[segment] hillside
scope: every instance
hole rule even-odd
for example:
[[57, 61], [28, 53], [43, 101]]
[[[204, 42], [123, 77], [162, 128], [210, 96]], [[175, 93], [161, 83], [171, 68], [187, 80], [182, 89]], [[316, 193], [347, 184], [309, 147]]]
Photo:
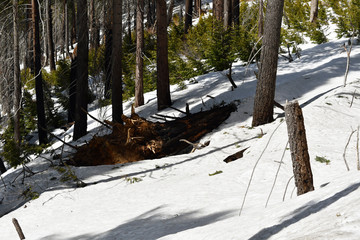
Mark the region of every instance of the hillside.
[[[360, 56], [360, 46], [355, 45], [351, 54], [351, 64], [347, 87], [342, 87], [346, 62], [346, 54], [341, 46], [347, 39], [342, 39], [319, 45], [303, 47], [302, 56], [291, 63], [281, 59], [279, 64], [276, 95], [276, 100], [282, 104], [287, 100], [297, 99], [302, 106], [314, 180], [315, 191], [298, 197], [293, 193], [294, 183], [291, 179], [285, 195], [286, 186], [292, 175], [290, 152], [286, 149], [287, 135], [282, 109], [274, 109], [278, 117], [273, 123], [251, 129], [251, 116], [256, 83], [254, 75], [255, 65], [251, 65], [247, 68], [240, 63], [234, 65], [233, 74], [238, 88], [233, 91], [224, 73], [215, 72], [200, 76], [186, 83], [186, 90], [172, 85], [173, 106], [183, 109], [188, 102], [192, 112], [209, 109], [214, 105], [236, 101], [237, 110], [217, 129], [203, 138], [202, 142], [209, 140], [211, 145], [194, 153], [153, 160], [147, 160], [129, 164], [92, 167], [63, 168], [67, 173], [71, 172], [88, 186], [79, 188], [70, 176], [62, 181], [63, 173], [51, 165], [52, 155], [73, 151], [58, 141], [50, 148], [56, 151], [37, 158], [28, 165], [36, 174], [22, 181], [21, 168], [13, 169], [2, 175], [2, 182], [0, 186], [0, 214], [8, 213], [0, 218], [1, 239], [18, 239], [11, 221], [15, 217], [19, 222], [27, 239], [148, 239], [347, 239], [358, 239], [360, 214], [356, 209], [360, 202], [359, 192], [360, 180], [357, 168], [357, 133], [353, 134], [345, 154], [351, 171], [346, 169], [343, 157], [344, 150], [352, 130], [356, 130], [360, 124], [360, 98], [359, 94]], [[147, 118], [156, 113], [156, 91], [145, 94], [146, 105], [135, 110], [143, 117]], [[88, 140], [94, 135], [107, 132], [97, 123], [89, 118], [90, 134], [75, 144]], [[244, 148], [248, 148], [241, 159], [230, 163], [222, 162], [226, 157]], [[106, 120], [112, 109], [104, 108], [91, 111], [92, 115]], [[22, 193], [39, 195], [35, 200], [25, 201]], [[168, 115], [179, 115], [175, 110], [167, 109], [160, 113]], [[253, 169], [257, 165], [244, 203], [244, 198]], [[276, 174], [277, 178], [268, 204], [265, 208]], [[130, 101], [124, 104], [126, 114], [130, 114]], [[314, 159], [318, 156], [330, 161], [324, 164]], [[72, 136], [72, 128], [62, 135]], [[279, 166], [284, 151], [283, 163]]]

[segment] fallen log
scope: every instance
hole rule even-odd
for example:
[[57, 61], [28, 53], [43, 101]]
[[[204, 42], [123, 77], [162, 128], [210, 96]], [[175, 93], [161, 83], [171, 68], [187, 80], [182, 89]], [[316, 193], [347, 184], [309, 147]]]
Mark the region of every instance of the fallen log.
[[122, 116], [124, 125], [110, 122], [105, 122], [112, 126], [113, 130], [111, 134], [104, 136], [96, 136], [87, 144], [80, 146], [73, 159], [72, 164], [80, 166], [89, 166], [133, 162], [146, 159], [153, 159], [173, 155], [190, 152], [192, 148], [187, 143], [179, 140], [185, 139], [191, 142], [196, 142], [202, 137], [216, 128], [229, 117], [231, 113], [237, 109], [235, 104], [228, 105], [214, 108], [210, 110], [188, 115], [182, 118], [166, 122], [152, 122], [140, 117], [133, 112], [130, 117]]

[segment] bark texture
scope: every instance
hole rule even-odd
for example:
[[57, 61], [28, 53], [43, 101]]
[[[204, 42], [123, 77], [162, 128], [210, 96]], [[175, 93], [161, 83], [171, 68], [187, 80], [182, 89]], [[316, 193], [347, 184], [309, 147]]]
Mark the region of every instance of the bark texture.
[[113, 122], [122, 123], [122, 119], [123, 109], [122, 103], [123, 99], [122, 94], [122, 0], [113, 0], [113, 27], [112, 60], [112, 116]]
[[144, 6], [144, 0], [138, 0], [137, 5], [137, 17], [136, 28], [137, 36], [136, 34], [137, 40], [136, 56], [135, 87], [135, 108], [144, 104], [144, 97], [143, 92], [144, 94], [143, 85], [143, 65], [144, 67], [143, 61], [144, 39], [144, 26], [143, 22]]
[[32, 11], [33, 33], [33, 38], [34, 60], [35, 82], [36, 101], [37, 111], [38, 122], [37, 123], [39, 138], [39, 143], [44, 144], [48, 142], [46, 128], [46, 122], [44, 104], [43, 87], [43, 83], [41, 69], [41, 48], [40, 43], [39, 20], [39, 8], [37, 0], [32, 0]]
[[185, 5], [185, 24], [184, 28], [185, 34], [187, 34], [189, 29], [192, 25], [192, 21], [193, 7], [193, 0], [186, 0]]
[[295, 184], [297, 188], [297, 195], [300, 195], [310, 191], [314, 190], [313, 182], [313, 178], [311, 169], [305, 130], [304, 121], [301, 109], [297, 101], [290, 103], [285, 104], [285, 114], [287, 126], [291, 156], [293, 164], [293, 170], [294, 174]]
[[318, 15], [318, 6], [319, 0], [311, 0], [311, 5], [310, 18], [310, 22], [312, 22], [312, 23], [316, 22]]
[[214, 18], [219, 21], [222, 21], [223, 20], [224, 12], [224, 0], [213, 0], [213, 10]]
[[273, 108], [275, 92], [276, 75], [278, 62], [278, 52], [280, 44], [280, 36], [282, 16], [283, 12], [284, 0], [273, 0], [268, 2], [265, 21], [264, 34], [260, 59], [261, 63], [261, 67], [259, 71], [259, 79], [257, 83], [256, 93], [255, 97], [253, 119], [252, 126], [257, 126], [268, 123], [273, 121]]
[[167, 15], [166, 0], [156, 0], [157, 31], [157, 90], [158, 110], [163, 109], [171, 105], [170, 90], [169, 76], [168, 55], [168, 47], [167, 24]]
[[20, 54], [19, 47], [18, 24], [18, 0], [13, 0], [13, 29], [14, 35], [13, 33], [14, 43], [14, 139], [18, 147], [19, 146], [20, 146], [21, 139], [20, 128], [20, 123], [21, 93], [20, 70]]
[[78, 40], [77, 52], [76, 83], [76, 110], [75, 115], [74, 138], [75, 140], [87, 134], [87, 114], [83, 110], [87, 111], [88, 91], [88, 51], [89, 53], [88, 44], [88, 27], [87, 4], [87, 0], [77, 0], [77, 18]]

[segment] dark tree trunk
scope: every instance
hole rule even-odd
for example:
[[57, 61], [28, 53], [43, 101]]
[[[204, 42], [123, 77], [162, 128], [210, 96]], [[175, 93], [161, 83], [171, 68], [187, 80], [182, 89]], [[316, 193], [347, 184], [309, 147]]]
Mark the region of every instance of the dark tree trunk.
[[76, 25], [77, 20], [76, 19], [76, 15], [75, 0], [71, 0], [70, 2], [71, 16], [72, 20], [71, 35], [71, 46], [73, 49], [73, 44], [75, 44], [77, 40], [76, 34], [77, 30], [76, 31], [77, 23]]
[[64, 0], [64, 15], [65, 35], [64, 37], [65, 41], [65, 51], [67, 56], [71, 55], [70, 54], [69, 49], [69, 25], [68, 8], [68, 1], [66, 0]]
[[184, 30], [185, 34], [187, 34], [189, 29], [192, 25], [192, 21], [193, 7], [193, 0], [186, 0], [185, 5], [185, 21]]
[[41, 49], [40, 42], [39, 21], [39, 17], [38, 0], [32, 0], [32, 11], [33, 33], [33, 39], [34, 59], [35, 81], [36, 101], [38, 122], [37, 122], [39, 138], [39, 143], [44, 144], [48, 142], [47, 136], [45, 115], [44, 102], [42, 77], [41, 68], [42, 70], [41, 63]]
[[52, 71], [56, 70], [55, 60], [54, 51], [53, 32], [52, 17], [51, 0], [46, 0], [46, 6], [47, 22], [46, 27], [47, 25], [47, 31], [48, 39], [47, 37], [48, 43], [49, 61], [50, 66], [50, 70]]
[[290, 148], [294, 174], [295, 184], [297, 188], [297, 195], [300, 195], [310, 191], [314, 190], [313, 182], [313, 178], [308, 151], [305, 129], [303, 116], [302, 111], [297, 101], [292, 103], [287, 103], [285, 106], [285, 116], [286, 120], [289, 139], [289, 144]]
[[90, 49], [95, 49], [97, 48], [95, 40], [96, 38], [96, 23], [95, 6], [95, 0], [90, 0], [90, 15], [89, 13], [90, 21]]
[[71, 123], [75, 121], [76, 103], [76, 83], [77, 79], [76, 77], [77, 69], [76, 71], [77, 63], [77, 56], [74, 54], [71, 60], [70, 80], [69, 92], [68, 119], [68, 123]]
[[241, 23], [239, 22], [240, 16], [240, 0], [232, 0], [232, 5], [233, 9], [232, 10], [232, 14], [234, 25], [238, 26]]
[[113, 36], [112, 61], [112, 116], [113, 122], [122, 123], [123, 108], [122, 105], [123, 98], [122, 97], [122, 0], [113, 0]]
[[88, 29], [87, 3], [87, 0], [77, 0], [77, 23], [78, 35], [77, 58], [77, 69], [76, 96], [76, 107], [75, 118], [74, 135], [73, 137], [75, 140], [87, 134], [87, 114], [83, 110], [87, 111], [88, 93]]
[[230, 26], [231, 26], [232, 22], [232, 0], [224, 0], [224, 27], [227, 28]]
[[19, 47], [18, 24], [19, 24], [18, 17], [18, 0], [14, 0], [13, 3], [13, 27], [14, 49], [14, 119], [14, 139], [18, 147], [19, 147], [21, 142], [20, 125], [20, 119], [21, 99], [21, 92], [20, 69], [20, 54]]
[[167, 13], [166, 4], [165, 0], [157, 0], [156, 8], [157, 24], [157, 90], [158, 110], [163, 109], [171, 105], [170, 88], [169, 77], [168, 54], [168, 49], [167, 26]]
[[265, 26], [264, 30], [263, 45], [260, 58], [261, 64], [259, 72], [259, 79], [257, 83], [256, 93], [254, 103], [254, 108], [252, 126], [257, 126], [268, 123], [273, 121], [273, 109], [275, 92], [276, 76], [278, 60], [278, 52], [280, 44], [280, 37], [281, 25], [284, 2], [284, 0], [274, 0], [268, 2], [266, 13]]
[[223, 20], [224, 12], [224, 0], [213, 0], [213, 14], [215, 19], [219, 21], [222, 21]]
[[0, 176], [3, 172], [4, 174], [7, 170], [2, 159], [0, 157], [0, 174], [1, 172]]
[[137, 15], [136, 20], [137, 18], [136, 29], [137, 42], [136, 53], [136, 70], [135, 75], [136, 73], [135, 80], [135, 104], [134, 102], [135, 108], [144, 104], [144, 97], [143, 92], [144, 94], [143, 85], [143, 65], [144, 67], [143, 61], [144, 39], [143, 13], [144, 9], [144, 0], [138, 0], [137, 3]]
[[112, 27], [112, 17], [113, 11], [111, 5], [112, 7], [112, 2], [110, 3], [109, 1], [108, 5], [108, 9], [105, 9], [104, 21], [105, 25], [105, 70], [105, 87], [104, 98], [106, 99], [110, 99], [111, 97], [111, 81], [112, 77], [111, 73], [112, 69], [112, 64], [111, 60], [112, 54], [113, 32]]

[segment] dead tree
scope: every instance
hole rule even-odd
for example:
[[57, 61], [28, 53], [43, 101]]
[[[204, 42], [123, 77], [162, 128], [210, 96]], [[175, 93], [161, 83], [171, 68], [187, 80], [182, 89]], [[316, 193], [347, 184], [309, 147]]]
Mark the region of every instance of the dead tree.
[[307, 144], [306, 137], [304, 122], [302, 111], [297, 101], [288, 103], [286, 103], [285, 108], [285, 115], [287, 126], [291, 156], [293, 164], [293, 169], [295, 181], [295, 184], [297, 188], [297, 195], [300, 195], [310, 191], [314, 190], [312, 173], [310, 163]]

